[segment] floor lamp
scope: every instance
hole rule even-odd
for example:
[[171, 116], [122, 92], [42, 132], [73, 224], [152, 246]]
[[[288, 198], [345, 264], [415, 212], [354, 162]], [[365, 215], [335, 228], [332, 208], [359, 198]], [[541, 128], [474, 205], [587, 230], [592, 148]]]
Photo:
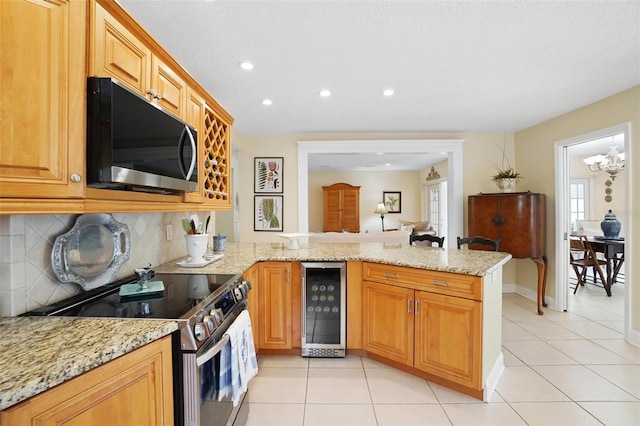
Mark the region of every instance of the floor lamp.
[[385, 204], [381, 202], [382, 203], [379, 203], [374, 211], [375, 214], [380, 214], [381, 219], [382, 223], [382, 230], [384, 233], [384, 214], [388, 212], [387, 211], [385, 207]]

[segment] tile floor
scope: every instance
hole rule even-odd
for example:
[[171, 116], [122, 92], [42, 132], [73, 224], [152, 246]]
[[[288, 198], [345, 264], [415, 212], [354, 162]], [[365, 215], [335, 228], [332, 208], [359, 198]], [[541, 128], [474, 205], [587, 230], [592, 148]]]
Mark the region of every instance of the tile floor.
[[621, 285], [613, 286], [614, 296], [608, 299], [602, 289], [588, 284], [571, 298], [569, 313], [546, 310], [544, 316], [535, 315], [535, 303], [516, 294], [503, 294], [503, 350], [506, 368], [491, 402], [485, 403], [365, 358], [353, 357], [338, 359], [263, 356], [259, 358], [259, 375], [252, 380], [249, 392], [251, 404], [247, 426], [288, 425], [306, 426], [361, 425], [600, 425], [640, 425], [640, 348], [625, 343], [622, 336], [624, 291]]

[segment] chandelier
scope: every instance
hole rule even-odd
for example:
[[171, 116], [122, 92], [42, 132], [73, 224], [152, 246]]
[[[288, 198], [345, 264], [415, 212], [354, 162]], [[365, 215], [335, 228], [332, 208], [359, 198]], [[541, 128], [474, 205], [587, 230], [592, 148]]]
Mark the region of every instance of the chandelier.
[[620, 171], [624, 170], [625, 162], [625, 154], [618, 152], [615, 146], [611, 146], [609, 152], [605, 155], [597, 155], [586, 158], [583, 160], [590, 170], [594, 172], [600, 170], [608, 173], [613, 181]]

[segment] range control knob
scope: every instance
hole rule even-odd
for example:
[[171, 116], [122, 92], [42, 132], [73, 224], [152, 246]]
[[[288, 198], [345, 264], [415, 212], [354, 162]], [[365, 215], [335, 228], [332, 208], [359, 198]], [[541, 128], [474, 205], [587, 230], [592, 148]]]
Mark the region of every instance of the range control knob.
[[195, 338], [199, 341], [205, 340], [206, 336], [206, 332], [205, 327], [203, 323], [197, 323], [199, 324], [195, 324], [194, 329]]
[[208, 315], [204, 317], [203, 322], [207, 328], [209, 332], [209, 334], [212, 334], [215, 330], [219, 324], [220, 323], [216, 323], [215, 319], [212, 316]]
[[244, 298], [245, 294], [242, 289], [238, 286], [233, 289], [235, 299], [239, 302], [240, 301]]
[[216, 327], [220, 325], [223, 321], [224, 319], [224, 315], [221, 309], [217, 308], [218, 309], [212, 309], [209, 314], [211, 315], [207, 316], [213, 320]]

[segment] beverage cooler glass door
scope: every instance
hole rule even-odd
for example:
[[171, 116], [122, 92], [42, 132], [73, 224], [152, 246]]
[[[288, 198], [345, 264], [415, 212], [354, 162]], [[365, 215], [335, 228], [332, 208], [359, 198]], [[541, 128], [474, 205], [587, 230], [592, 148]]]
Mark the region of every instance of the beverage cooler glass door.
[[303, 301], [302, 312], [302, 356], [309, 357], [345, 357], [346, 343], [346, 262], [302, 262], [302, 297]]

